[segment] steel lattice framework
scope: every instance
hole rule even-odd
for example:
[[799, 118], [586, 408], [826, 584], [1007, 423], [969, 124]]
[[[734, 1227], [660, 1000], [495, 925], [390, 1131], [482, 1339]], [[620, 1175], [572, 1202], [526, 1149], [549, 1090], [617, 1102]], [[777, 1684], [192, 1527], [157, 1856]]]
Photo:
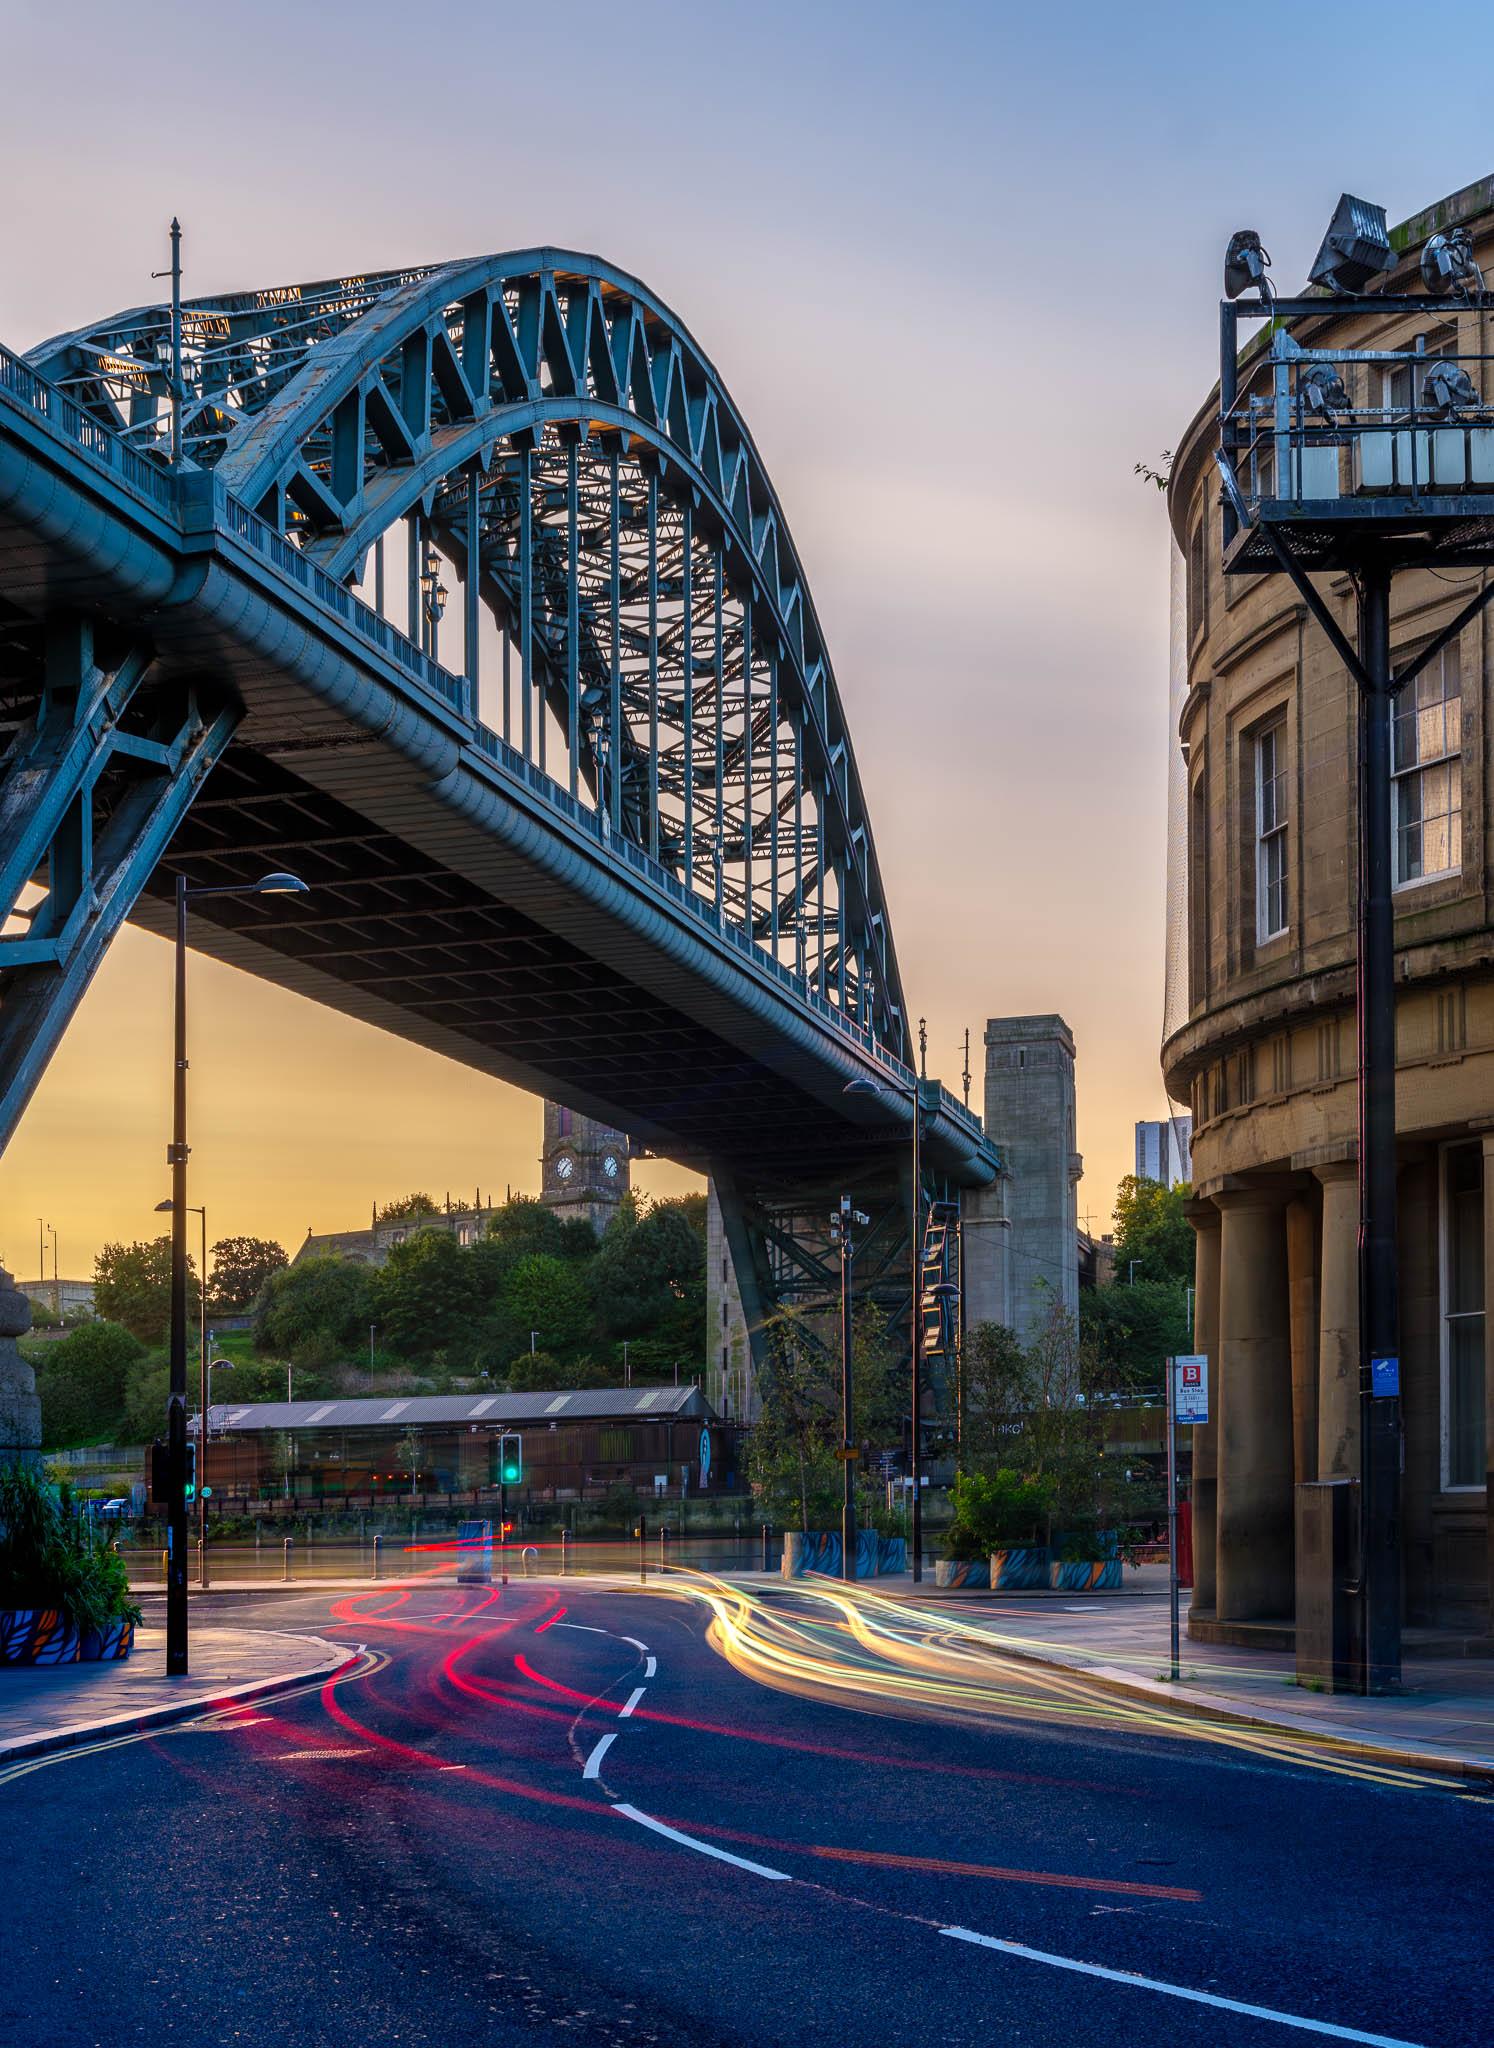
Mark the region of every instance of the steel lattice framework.
[[[382, 614], [402, 608], [410, 637], [439, 659], [442, 622], [432, 588], [450, 572], [461, 599], [445, 633], [459, 642], [469, 701], [493, 732], [600, 816], [608, 833], [644, 851], [895, 1057], [907, 1057], [907, 1020], [863, 795], [830, 661], [786, 521], [752, 439], [713, 366], [678, 319], [637, 281], [594, 257], [546, 249], [196, 301], [183, 306], [181, 435], [184, 455], [339, 584], [359, 588]], [[163, 460], [170, 441], [170, 309], [157, 304], [54, 339], [30, 353], [30, 366], [143, 455]]]

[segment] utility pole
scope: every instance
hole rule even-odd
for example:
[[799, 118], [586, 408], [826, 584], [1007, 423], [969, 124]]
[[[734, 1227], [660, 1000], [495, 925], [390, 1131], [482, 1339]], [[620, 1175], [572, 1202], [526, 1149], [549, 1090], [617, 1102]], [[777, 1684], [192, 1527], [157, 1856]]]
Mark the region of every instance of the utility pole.
[[[173, 1131], [167, 1159], [171, 1170], [171, 1268], [169, 1382], [167, 1425], [168, 1503], [166, 1675], [185, 1676], [188, 1671], [188, 1623], [186, 1478], [187, 1304], [187, 1166], [186, 947], [187, 885], [185, 874], [177, 874], [175, 893], [176, 931], [174, 1000]], [[179, 231], [173, 222], [173, 247], [176, 252]]]
[[857, 1540], [855, 1501], [855, 1470], [853, 1386], [853, 1271], [852, 1220], [855, 1215], [849, 1195], [841, 1195], [835, 1222], [839, 1245], [841, 1282], [842, 1404], [842, 1445], [840, 1454], [843, 1468], [842, 1537], [842, 1579], [855, 1580]]

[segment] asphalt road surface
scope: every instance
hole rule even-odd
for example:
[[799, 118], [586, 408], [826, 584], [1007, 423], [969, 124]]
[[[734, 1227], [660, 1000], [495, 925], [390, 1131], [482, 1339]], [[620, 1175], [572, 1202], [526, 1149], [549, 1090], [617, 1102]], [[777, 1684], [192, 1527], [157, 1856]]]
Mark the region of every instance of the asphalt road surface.
[[946, 1611], [936, 1623], [829, 1589], [765, 1594], [669, 1580], [662, 1592], [570, 1582], [487, 1589], [446, 1584], [215, 1598], [213, 1619], [315, 1631], [367, 1649], [357, 1671], [331, 1684], [134, 1739], [0, 1770], [0, 2043], [253, 2045], [257, 2048], [559, 2043], [591, 2048], [675, 2048], [675, 2044], [851, 2044], [851, 2048], [1289, 2043], [1300, 2039], [1487, 2045], [1494, 2037], [1494, 1802], [1456, 1787], [1274, 1737], [1178, 1722], [999, 1656]]

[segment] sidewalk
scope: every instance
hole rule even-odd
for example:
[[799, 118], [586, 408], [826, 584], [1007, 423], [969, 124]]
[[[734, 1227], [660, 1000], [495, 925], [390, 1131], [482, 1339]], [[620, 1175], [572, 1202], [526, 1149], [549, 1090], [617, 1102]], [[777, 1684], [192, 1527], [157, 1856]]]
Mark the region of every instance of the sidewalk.
[[1237, 1720], [1360, 1745], [1433, 1770], [1494, 1782], [1494, 1660], [1460, 1656], [1409, 1656], [1403, 1664], [1404, 1691], [1392, 1698], [1318, 1693], [1296, 1687], [1292, 1654], [1189, 1642], [1184, 1592], [1179, 1685], [1169, 1681], [1169, 1610], [1165, 1567], [1148, 1566], [1125, 1574], [1125, 1591], [1115, 1594], [974, 1595], [936, 1590], [927, 1578], [916, 1590], [909, 1574], [861, 1584], [896, 1600], [967, 1617], [1006, 1652], [1085, 1674], [1111, 1689], [1186, 1713]]
[[40, 1667], [0, 1667], [0, 1766], [20, 1758], [186, 1718], [212, 1707], [262, 1698], [342, 1669], [357, 1656], [356, 1650], [315, 1636], [204, 1625], [193, 1622], [190, 1645], [190, 1676], [166, 1677], [164, 1628], [139, 1628], [134, 1653], [123, 1662]]

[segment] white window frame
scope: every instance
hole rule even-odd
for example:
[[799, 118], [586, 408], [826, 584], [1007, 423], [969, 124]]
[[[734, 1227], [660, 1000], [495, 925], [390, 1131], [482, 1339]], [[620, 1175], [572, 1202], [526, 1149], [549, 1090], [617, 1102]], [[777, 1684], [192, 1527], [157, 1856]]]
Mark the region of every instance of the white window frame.
[[[1255, 916], [1257, 945], [1269, 943], [1285, 935], [1290, 929], [1288, 887], [1288, 818], [1285, 797], [1287, 776], [1282, 743], [1287, 729], [1284, 712], [1261, 725], [1252, 736], [1252, 769], [1254, 789], [1255, 851]], [[1281, 922], [1269, 923], [1273, 886], [1280, 888]], [[1266, 824], [1266, 792], [1268, 781], [1280, 804], [1273, 808], [1271, 825]], [[1272, 856], [1280, 857], [1280, 875], [1274, 886], [1269, 874]], [[1273, 774], [1265, 776], [1266, 746], [1269, 741]]]
[[[1448, 1224], [1448, 1156], [1460, 1146], [1480, 1141], [1464, 1139], [1445, 1142], [1438, 1150], [1438, 1224], [1439, 1228], [1438, 1289], [1439, 1375], [1439, 1480], [1441, 1493], [1457, 1495], [1483, 1494], [1486, 1489], [1486, 1475], [1471, 1481], [1454, 1483], [1450, 1477], [1449, 1405], [1451, 1353], [1450, 1324], [1454, 1316], [1446, 1307], [1450, 1291], [1450, 1236]], [[1481, 1324], [1488, 1314], [1488, 1271], [1484, 1275], [1485, 1303], [1483, 1311], [1456, 1311], [1458, 1319], [1470, 1318], [1476, 1313]], [[1488, 1179], [1485, 1174], [1484, 1201], [1489, 1197]]]
[[[1463, 777], [1463, 748], [1461, 640], [1456, 639], [1442, 650], [1436, 661], [1405, 687], [1392, 708], [1392, 748], [1391, 775], [1393, 886], [1396, 893], [1459, 875], [1462, 871]], [[1457, 821], [1457, 858], [1444, 867], [1428, 870], [1424, 864], [1427, 820], [1424, 805], [1418, 822], [1422, 835], [1423, 871], [1412, 876], [1403, 873], [1403, 853], [1407, 828], [1402, 821], [1403, 792], [1420, 784], [1431, 769], [1451, 768], [1456, 764], [1457, 804], [1438, 816]], [[1398, 735], [1404, 723], [1401, 713], [1402, 698], [1409, 698], [1413, 705], [1411, 716], [1412, 732], [1420, 732], [1412, 693], [1417, 692], [1424, 675], [1435, 672], [1442, 684], [1443, 729], [1446, 734], [1448, 703], [1458, 704], [1458, 744], [1400, 767], [1397, 762]], [[1446, 685], [1450, 666], [1456, 672], [1457, 688], [1452, 698], [1447, 695]], [[1453, 835], [1449, 823], [1449, 843]]]

